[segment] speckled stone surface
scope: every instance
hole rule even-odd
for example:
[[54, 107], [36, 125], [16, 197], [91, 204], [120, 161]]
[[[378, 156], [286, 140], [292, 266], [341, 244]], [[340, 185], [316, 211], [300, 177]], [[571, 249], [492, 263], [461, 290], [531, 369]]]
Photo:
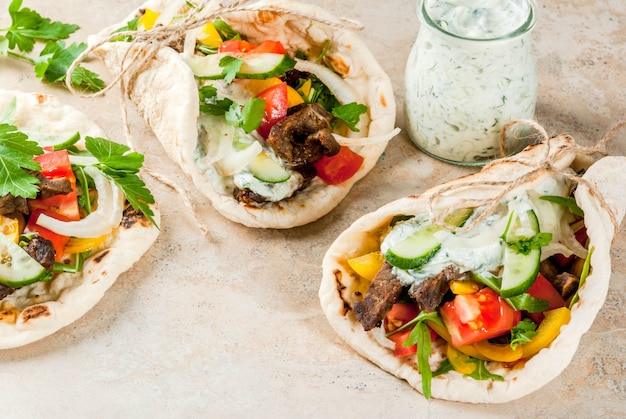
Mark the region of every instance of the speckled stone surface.
[[[626, 417], [626, 259], [626, 236], [622, 229], [614, 244], [612, 281], [606, 302], [567, 370], [540, 391], [506, 405], [472, 405], [425, 399], [413, 389], [357, 355], [334, 334], [322, 313], [317, 295], [323, 255], [336, 236], [358, 217], [390, 201], [476, 170], [447, 165], [421, 154], [402, 133], [392, 141], [375, 169], [353, 189], [347, 199], [326, 217], [310, 225], [286, 231], [248, 229], [223, 219], [204, 203], [194, 201], [199, 215], [212, 230], [205, 238], [174, 191], [150, 178], [146, 178], [162, 209], [161, 234], [156, 244], [132, 270], [121, 276], [99, 304], [79, 320], [50, 337], [24, 347], [0, 352], [2, 417], [100, 417], [308, 417], [317, 418], [406, 417], [525, 418]], [[555, 0], [539, 2], [539, 16], [534, 36], [539, 72], [538, 120], [551, 134], [568, 133], [582, 144], [594, 144], [617, 122], [626, 120], [626, 14], [622, 0]], [[341, 16], [360, 21], [365, 27], [362, 33], [393, 82], [398, 106], [398, 126], [403, 127], [403, 67], [418, 30], [414, 1], [322, 0], [314, 2]], [[0, 56], [0, 87], [50, 93], [90, 114], [115, 141], [126, 141], [118, 90], [98, 99], [84, 99], [38, 81], [28, 63]], [[24, 0], [24, 4], [51, 18], [82, 25], [71, 41], [84, 41], [89, 34], [123, 19], [140, 0], [56, 0]], [[175, 165], [169, 162], [146, 126], [130, 109], [129, 119], [134, 145], [146, 155], [146, 164], [186, 188], [192, 187]], [[612, 154], [626, 154], [626, 130], [619, 131], [608, 147]], [[8, 0], [0, 2], [0, 27], [6, 26]]]

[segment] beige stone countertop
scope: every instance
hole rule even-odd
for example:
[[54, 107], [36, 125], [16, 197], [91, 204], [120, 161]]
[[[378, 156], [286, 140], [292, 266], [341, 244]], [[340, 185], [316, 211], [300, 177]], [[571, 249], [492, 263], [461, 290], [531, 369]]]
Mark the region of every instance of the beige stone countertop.
[[[626, 417], [626, 235], [620, 231], [613, 248], [613, 273], [607, 300], [568, 368], [560, 376], [535, 393], [504, 405], [475, 405], [424, 399], [419, 392], [357, 355], [331, 330], [317, 300], [322, 258], [332, 241], [358, 217], [398, 198], [477, 170], [448, 165], [425, 156], [402, 133], [393, 140], [376, 166], [328, 216], [309, 225], [289, 230], [255, 230], [227, 221], [209, 207], [201, 207], [199, 214], [212, 231], [204, 237], [174, 191], [151, 178], [146, 179], [162, 210], [161, 233], [153, 248], [129, 271], [122, 275], [100, 302], [82, 318], [49, 337], [23, 347], [0, 352], [0, 416], [7, 418], [39, 417], [54, 418], [302, 417], [321, 418], [419, 417], [522, 418]], [[626, 119], [626, 10], [621, 0], [538, 0], [539, 17], [533, 37], [539, 72], [537, 119], [551, 134], [570, 133], [580, 144], [593, 144], [618, 122]], [[398, 107], [396, 124], [403, 129], [404, 66], [418, 29], [414, 0], [310, 0], [338, 15], [362, 22], [362, 35], [393, 82]], [[39, 81], [28, 63], [0, 56], [0, 87], [54, 94], [92, 116], [116, 142], [126, 141], [118, 89], [97, 99], [85, 99]], [[25, 5], [52, 19], [81, 25], [70, 41], [85, 41], [88, 35], [123, 19], [141, 0], [23, 0]], [[140, 151], [146, 153], [146, 163], [185, 187], [192, 187], [177, 167], [166, 158], [147, 126], [129, 109], [130, 132]], [[622, 130], [608, 148], [612, 154], [626, 154], [626, 132]], [[0, 22], [6, 23], [9, 0], [1, 0]]]

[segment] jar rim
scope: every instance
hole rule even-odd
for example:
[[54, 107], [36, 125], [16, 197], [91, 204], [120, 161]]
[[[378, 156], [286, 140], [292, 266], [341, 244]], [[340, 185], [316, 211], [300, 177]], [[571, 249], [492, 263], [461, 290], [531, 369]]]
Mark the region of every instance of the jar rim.
[[448, 36], [462, 40], [478, 42], [489, 42], [510, 40], [524, 35], [532, 30], [536, 22], [536, 4], [535, 0], [525, 0], [529, 7], [528, 15], [526, 20], [516, 28], [506, 34], [489, 38], [485, 38], [469, 37], [456, 34], [445, 29], [439, 25], [432, 19], [428, 13], [426, 6], [429, 1], [438, 1], [436, 0], [418, 0], [422, 4], [418, 7], [420, 19], [429, 26]]

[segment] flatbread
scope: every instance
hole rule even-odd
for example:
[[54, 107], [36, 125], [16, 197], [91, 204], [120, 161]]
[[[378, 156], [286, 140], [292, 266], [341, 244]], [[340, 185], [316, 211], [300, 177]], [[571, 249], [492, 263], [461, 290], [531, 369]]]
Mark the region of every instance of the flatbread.
[[[211, 181], [206, 168], [200, 168], [196, 165], [198, 142], [197, 122], [199, 115], [197, 85], [192, 72], [175, 50], [163, 46], [153, 60], [145, 63], [134, 81], [130, 97], [139, 112], [148, 123], [168, 154], [194, 182], [198, 192], [205, 196], [218, 211], [227, 218], [250, 227], [271, 228], [288, 228], [310, 223], [331, 211], [348, 193], [353, 184], [363, 177], [372, 169], [383, 152], [389, 140], [353, 147], [365, 160], [356, 175], [339, 185], [329, 185], [316, 178], [312, 184], [292, 197], [276, 203], [266, 203], [260, 208], [239, 203], [231, 194], [220, 193]], [[270, 39], [281, 41], [289, 52], [294, 53], [299, 50], [320, 53], [327, 40], [332, 40], [326, 56], [354, 92], [359, 102], [369, 106], [369, 122], [357, 136], [377, 137], [390, 134], [394, 129], [396, 110], [391, 82], [364, 43], [348, 23], [315, 6], [286, 0], [263, 0], [252, 4], [257, 11], [228, 12], [220, 16], [235, 29], [246, 35], [252, 43]], [[95, 51], [115, 73], [119, 73], [129, 44], [117, 42], [103, 45]], [[139, 7], [158, 11], [166, 9], [177, 10], [176, 6], [185, 3], [154, 0]], [[124, 24], [123, 23], [106, 29], [89, 42], [96, 42]], [[125, 22], [138, 15], [134, 10]]]
[[[38, 282], [21, 288], [0, 301], [0, 349], [19, 347], [36, 341], [50, 335], [78, 319], [98, 303], [106, 291], [122, 273], [130, 269], [153, 244], [160, 231], [141, 214], [129, 208], [125, 210], [120, 226], [114, 230], [101, 247], [85, 261], [82, 273], [76, 274], [65, 273], [56, 275], [50, 282]], [[80, 132], [81, 136], [107, 137], [105, 133], [83, 113], [69, 106], [62, 104], [56, 97], [37, 93], [32, 94], [15, 91], [0, 90], [0, 114], [16, 98], [16, 109], [14, 125], [23, 130], [41, 130], [46, 132], [71, 133]], [[160, 220], [160, 212], [156, 206], [152, 206], [155, 222]], [[19, 313], [15, 323], [3, 320], [11, 318], [16, 309]]]
[[[319, 292], [321, 306], [332, 327], [357, 352], [381, 368], [402, 379], [421, 392], [422, 378], [411, 359], [394, 357], [391, 350], [383, 346], [373, 333], [366, 332], [353, 315], [352, 305], [364, 296], [369, 284], [353, 272], [347, 263], [348, 259], [379, 249], [381, 236], [394, 215], [404, 214], [408, 215], [428, 212], [430, 197], [446, 189], [444, 198], [435, 201], [435, 209], [450, 206], [460, 207], [464, 201], [476, 198], [495, 199], [505, 186], [500, 181], [513, 181], [532, 170], [528, 163], [552, 162], [552, 169], [562, 172], [570, 166], [577, 167], [588, 162], [588, 157], [578, 154], [573, 140], [566, 136], [560, 136], [547, 142], [528, 148], [517, 156], [494, 162], [477, 173], [433, 188], [419, 195], [402, 198], [360, 218], [341, 234], [330, 247], [323, 260], [323, 276]], [[571, 319], [551, 345], [528, 360], [522, 368], [511, 370], [498, 363], [490, 363], [490, 370], [504, 377], [504, 381], [477, 381], [453, 371], [432, 378], [432, 396], [436, 398], [473, 403], [500, 403], [519, 398], [538, 389], [559, 375], [571, 361], [582, 335], [588, 330], [606, 298], [611, 274], [610, 248], [616, 231], [609, 209], [617, 223], [621, 222], [626, 208], [623, 173], [626, 168], [626, 157], [605, 157], [592, 164], [583, 177], [594, 188], [590, 190], [586, 183], [579, 183], [575, 194], [576, 202], [584, 211], [587, 230], [594, 251], [591, 258], [592, 273], [579, 293], [580, 299], [571, 312]], [[540, 182], [555, 174], [551, 171], [543, 170], [530, 179], [531, 184]], [[549, 155], [544, 159], [549, 144]]]

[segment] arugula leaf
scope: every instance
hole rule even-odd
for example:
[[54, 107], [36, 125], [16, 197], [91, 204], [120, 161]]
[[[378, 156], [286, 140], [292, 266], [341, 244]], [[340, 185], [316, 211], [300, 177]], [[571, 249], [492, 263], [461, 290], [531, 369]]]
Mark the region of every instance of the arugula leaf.
[[[438, 324], [443, 325], [442, 321], [436, 311], [429, 313], [422, 311], [417, 317], [407, 324], [411, 323], [415, 325], [408, 338], [403, 342], [403, 346], [411, 346], [417, 344], [417, 358], [418, 368], [422, 378], [422, 392], [428, 400], [431, 396], [431, 386], [433, 374], [430, 368], [428, 360], [432, 352], [432, 347], [429, 328], [425, 321], [432, 321]], [[404, 329], [406, 324], [396, 331]]]
[[15, 126], [7, 124], [0, 124], [0, 196], [5, 196], [10, 194], [16, 197], [35, 198], [39, 190], [38, 186], [39, 180], [34, 176], [27, 172], [27, 170], [37, 171], [41, 170], [41, 166], [33, 160], [33, 156], [44, 153], [36, 142], [28, 140], [26, 135], [18, 131]]
[[504, 379], [502, 376], [489, 372], [486, 367], [484, 362], [485, 361], [470, 357], [470, 358], [466, 363], [470, 364], [474, 364], [476, 367], [472, 373], [468, 374], [464, 374], [464, 376], [472, 378], [476, 380], [485, 380], [492, 379], [496, 381], [503, 381]]
[[248, 134], [260, 126], [265, 112], [265, 100], [260, 98], [252, 98], [247, 101], [243, 107], [235, 103], [233, 103], [225, 114], [226, 122], [233, 126], [241, 128]]
[[237, 58], [232, 56], [225, 56], [220, 59], [219, 66], [223, 68], [222, 73], [224, 80], [226, 84], [230, 84], [234, 79], [241, 68], [243, 64], [243, 60]]
[[533, 235], [535, 236], [528, 238], [524, 238], [516, 241], [510, 242], [506, 244], [513, 248], [519, 253], [527, 255], [534, 249], [541, 249], [541, 247], [548, 245], [552, 239], [552, 234], [543, 232]]
[[217, 18], [212, 21], [213, 25], [222, 39], [223, 41], [235, 39], [241, 39], [241, 35], [233, 29], [233, 28], [220, 18]]
[[132, 152], [128, 146], [111, 141], [103, 138], [91, 137], [85, 137], [85, 147], [92, 155], [98, 159], [99, 164], [95, 165], [103, 174], [117, 185], [124, 193], [127, 199], [135, 210], [141, 211], [154, 225], [158, 227], [154, 218], [154, 213], [149, 205], [155, 203], [155, 199], [143, 181], [137, 174], [142, 165], [144, 160], [144, 156], [136, 152]]
[[570, 311], [574, 305], [578, 302], [579, 298], [579, 291], [586, 281], [587, 278], [591, 271], [591, 257], [593, 253], [595, 248], [591, 247], [588, 252], [587, 256], [584, 263], [580, 277], [578, 288], [576, 292], [572, 298], [570, 302], [569, 309], [570, 307]]
[[[113, 31], [112, 34], [129, 31], [138, 31], [138, 23], [141, 17], [140, 16], [135, 18], [128, 21], [125, 26], [119, 28]], [[133, 37], [129, 35], [125, 36], [120, 36], [111, 40], [110, 42], [131, 42], [133, 39]]]
[[540, 196], [540, 199], [548, 201], [565, 207], [571, 211], [573, 215], [577, 215], [583, 217], [585, 212], [576, 204], [575, 198], [571, 197], [565, 197], [549, 195]]
[[13, 0], [8, 8], [12, 23], [8, 29], [6, 35], [10, 49], [18, 48], [21, 52], [32, 52], [36, 40], [53, 40], [66, 39], [80, 27], [74, 24], [67, 24], [57, 21], [52, 22], [49, 18], [44, 18], [37, 12], [28, 8], [21, 8], [22, 4], [22, 0]]
[[544, 311], [548, 308], [549, 304], [546, 300], [536, 298], [527, 293], [523, 293], [514, 297], [504, 298], [510, 306], [516, 310], [520, 311], [521, 310], [527, 311], [531, 313], [536, 313]]
[[515, 350], [519, 344], [523, 344], [527, 343], [537, 334], [536, 330], [538, 326], [531, 320], [527, 318], [521, 321], [515, 326], [511, 330], [511, 340], [510, 345], [511, 349]]
[[360, 119], [360, 116], [368, 111], [368, 107], [362, 104], [353, 102], [351, 103], [336, 107], [332, 109], [332, 115], [337, 118], [345, 122], [352, 131], [357, 132], [361, 131], [356, 127]]
[[433, 372], [433, 377], [444, 374], [453, 370], [455, 369], [453, 367], [449, 360], [447, 358], [443, 361], [442, 361], [439, 367], [436, 371]]

